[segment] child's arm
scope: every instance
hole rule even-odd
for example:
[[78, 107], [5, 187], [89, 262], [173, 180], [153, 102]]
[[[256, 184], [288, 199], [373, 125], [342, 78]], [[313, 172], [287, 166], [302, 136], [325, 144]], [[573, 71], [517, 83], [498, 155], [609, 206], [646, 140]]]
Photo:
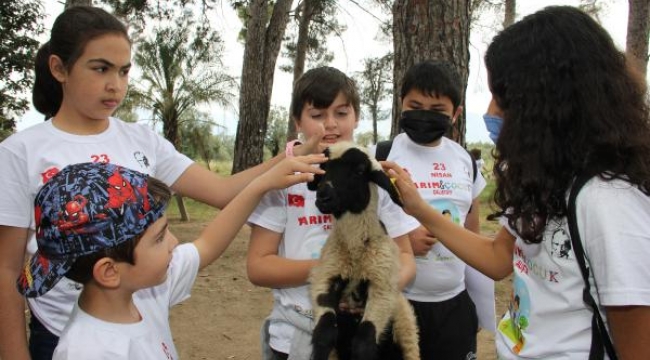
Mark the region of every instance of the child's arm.
[[386, 161], [381, 163], [392, 177], [396, 179], [395, 183], [399, 190], [404, 206], [404, 211], [414, 217], [451, 251], [468, 264], [489, 277], [499, 280], [509, 275], [513, 270], [512, 261], [515, 238], [506, 230], [502, 228], [494, 239], [475, 234], [455, 224], [426, 203], [420, 196], [408, 174], [395, 163]]
[[399, 277], [399, 281], [398, 283], [399, 289], [403, 289], [414, 279], [416, 272], [416, 266], [410, 240], [409, 239], [409, 235], [407, 234], [394, 239], [400, 251], [399, 256], [400, 264]]
[[607, 321], [611, 330], [613, 343], [619, 359], [646, 359], [650, 358], [650, 332], [647, 331], [647, 326], [650, 321], [650, 306], [606, 306]]
[[28, 360], [29, 356], [26, 335], [25, 310], [25, 298], [16, 290], [16, 281], [21, 273], [24, 265], [25, 252], [28, 236], [28, 229], [0, 225], [0, 351], [0, 359], [11, 359]]
[[295, 184], [313, 179], [313, 173], [322, 173], [321, 168], [310, 165], [326, 161], [326, 157], [320, 154], [285, 159], [258, 177], [249, 184], [227, 205], [205, 229], [194, 243], [198, 250], [201, 259], [199, 269], [208, 265], [219, 257], [225, 250], [237, 234], [259, 202], [262, 197], [268, 190], [284, 188]]
[[303, 260], [289, 259], [278, 255], [278, 249], [282, 238], [282, 234], [273, 231], [257, 225], [252, 225], [251, 234], [247, 256], [247, 270], [249, 279], [254, 285], [272, 288], [280, 288], [295, 287], [307, 284], [308, 277], [311, 270], [318, 262], [317, 260]]
[[480, 202], [477, 196], [472, 202], [470, 210], [467, 215], [465, 220], [464, 227], [469, 230], [477, 234], [480, 234]]
[[[211, 171], [197, 164], [190, 165], [174, 183], [171, 187], [174, 191], [191, 198], [221, 209], [225, 206], [252, 181], [280, 162], [286, 157], [283, 151], [282, 153], [271, 159], [254, 167], [230, 176], [222, 177]], [[323, 134], [317, 134], [312, 137], [304, 144], [299, 146], [294, 150], [294, 154], [299, 155], [307, 155], [311, 153], [319, 153], [323, 151], [322, 147], [319, 143]]]

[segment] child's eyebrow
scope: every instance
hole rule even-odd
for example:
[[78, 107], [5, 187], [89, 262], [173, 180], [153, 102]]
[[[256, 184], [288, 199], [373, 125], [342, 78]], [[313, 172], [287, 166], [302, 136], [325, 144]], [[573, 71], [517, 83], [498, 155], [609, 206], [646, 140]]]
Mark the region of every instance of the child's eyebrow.
[[[101, 58], [97, 59], [92, 59], [88, 60], [88, 63], [100, 63], [108, 67], [116, 67], [116, 65], [105, 59]], [[122, 69], [126, 69], [131, 68], [132, 64], [131, 62], [130, 62], [125, 65], [119, 68]]]
[[167, 231], [169, 224], [167, 221], [164, 226], [154, 237], [154, 239], [158, 239], [160, 237]]

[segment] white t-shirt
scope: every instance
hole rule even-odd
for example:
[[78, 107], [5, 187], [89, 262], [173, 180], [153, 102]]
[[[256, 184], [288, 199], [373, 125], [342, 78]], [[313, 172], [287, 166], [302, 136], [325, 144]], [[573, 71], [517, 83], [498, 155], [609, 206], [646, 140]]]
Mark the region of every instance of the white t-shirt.
[[[515, 243], [513, 261], [514, 272], [512, 300], [508, 311], [499, 323], [496, 340], [499, 359], [587, 359], [591, 342], [591, 330], [592, 313], [583, 302], [582, 295], [584, 283], [571, 243], [566, 219], [548, 222], [541, 244], [527, 244], [518, 237]], [[597, 178], [589, 181], [579, 193], [576, 204], [578, 227], [590, 268], [590, 279], [592, 295], [601, 306], [601, 313], [606, 322], [603, 306], [626, 306], [631, 305], [650, 306], [650, 209], [650, 198], [624, 181], [616, 180], [607, 182]]]
[[[446, 214], [458, 225], [463, 226], [472, 202], [487, 185], [479, 170], [474, 181], [472, 159], [468, 152], [459, 145], [446, 137], [442, 137], [439, 145], [432, 147], [420, 145], [410, 140], [403, 132], [395, 137], [387, 159], [395, 162], [407, 170], [417, 187], [422, 198], [441, 213]], [[403, 291], [408, 299], [423, 302], [440, 302], [453, 298], [466, 289], [465, 282], [466, 263], [459, 259], [438, 241], [425, 256], [416, 256], [417, 273], [414, 281]]]
[[[301, 183], [282, 190], [269, 191], [263, 198], [257, 208], [247, 221], [251, 223], [283, 235], [279, 248], [279, 255], [291, 259], [318, 259], [322, 248], [329, 234], [334, 219], [332, 215], [322, 214], [315, 205], [316, 192], [308, 190], [306, 184]], [[393, 203], [387, 192], [380, 188], [379, 192], [378, 209], [380, 219], [384, 224], [390, 237], [395, 238], [406, 234], [419, 226], [418, 222], [404, 213], [400, 207]], [[312, 309], [309, 293], [309, 285], [291, 288], [273, 289], [276, 304], [308, 310]], [[271, 347], [279, 351], [289, 353], [294, 327], [289, 323], [277, 321], [272, 321], [269, 330]]]
[[69, 322], [64, 329], [52, 360], [69, 360], [92, 359], [118, 360], [163, 359], [175, 360], [179, 359], [173, 340], [169, 323], [169, 308], [189, 298], [198, 270], [200, 259], [197, 248], [191, 243], [176, 246], [167, 274], [167, 278], [163, 284], [150, 288], [139, 290], [133, 294], [133, 300], [142, 318], [141, 322], [130, 324], [123, 324], [107, 322], [91, 316], [75, 305]]
[[[108, 162], [121, 165], [154, 176], [168, 185], [172, 185], [192, 163], [192, 160], [176, 151], [171, 143], [145, 126], [111, 118], [109, 126], [102, 134], [81, 136], [67, 133], [54, 127], [50, 120], [31, 127], [11, 136], [0, 144], [0, 200], [0, 225], [34, 229], [34, 199], [42, 184], [64, 167], [71, 164], [89, 162]], [[31, 311], [43, 324], [47, 329], [56, 335], [60, 334], [70, 315], [80, 289], [79, 285], [67, 279], [63, 279], [49, 292], [39, 297], [28, 299]], [[36, 250], [36, 237], [32, 236], [27, 247], [27, 253], [31, 256]]]

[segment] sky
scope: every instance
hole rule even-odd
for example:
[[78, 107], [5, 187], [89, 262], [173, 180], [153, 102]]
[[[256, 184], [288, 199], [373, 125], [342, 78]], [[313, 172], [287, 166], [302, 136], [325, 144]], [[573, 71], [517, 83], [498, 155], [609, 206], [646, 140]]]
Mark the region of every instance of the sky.
[[[339, 22], [346, 25], [347, 29], [340, 38], [334, 37], [328, 39], [328, 48], [334, 53], [335, 57], [331, 65], [350, 75], [363, 70], [363, 58], [383, 56], [393, 48], [387, 40], [378, 39], [379, 18], [385, 18], [377, 8], [364, 11], [350, 2], [340, 7]], [[470, 36], [470, 70], [466, 94], [467, 126], [466, 141], [471, 142], [490, 142], [489, 137], [482, 120], [482, 115], [487, 107], [490, 99], [483, 59], [484, 52], [502, 20], [502, 14], [485, 13], [479, 20], [479, 26], [475, 27]], [[226, 0], [214, 9], [213, 23], [221, 33], [225, 47], [223, 62], [228, 67], [227, 72], [239, 79], [243, 55], [243, 44], [237, 41], [237, 36], [242, 24]], [[610, 0], [600, 17], [601, 23], [609, 32], [620, 49], [624, 51], [628, 5], [626, 0]], [[276, 69], [272, 99], [272, 105], [289, 108], [293, 75]], [[517, 0], [517, 19], [550, 5], [577, 5], [580, 0]], [[224, 108], [213, 106], [208, 109], [216, 122], [225, 128], [228, 133], [232, 134], [236, 132], [237, 121], [236, 108]], [[63, 0], [44, 0], [43, 3], [48, 13], [45, 23], [48, 33], [55, 18], [63, 9]], [[31, 108], [17, 124], [17, 129], [21, 130], [42, 121], [42, 115]], [[378, 130], [381, 135], [388, 136], [390, 129], [390, 120], [378, 122]], [[371, 131], [372, 127], [371, 121], [362, 119], [356, 133]], [[278, 58], [278, 65], [287, 63], [288, 59]], [[43, 34], [42, 42], [46, 41], [49, 34]], [[388, 104], [386, 110], [391, 110]]]

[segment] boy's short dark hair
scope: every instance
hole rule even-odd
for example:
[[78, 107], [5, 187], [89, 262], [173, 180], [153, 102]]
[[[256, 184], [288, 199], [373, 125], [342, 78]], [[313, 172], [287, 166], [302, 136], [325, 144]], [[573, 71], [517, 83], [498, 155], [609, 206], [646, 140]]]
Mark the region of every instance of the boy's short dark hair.
[[[64, 276], [79, 283], [85, 284], [93, 279], [93, 269], [97, 261], [102, 258], [107, 257], [119, 262], [127, 262], [131, 264], [135, 264], [135, 260], [134, 255], [135, 249], [144, 233], [141, 234], [128, 241], [111, 248], [107, 248], [94, 253], [82, 256], [76, 259], [69, 271]], [[147, 177], [147, 183], [148, 191], [151, 196], [159, 202], [164, 204], [168, 204], [171, 198], [171, 192], [168, 186], [161, 181], [152, 177]]]
[[450, 98], [455, 109], [460, 105], [462, 98], [462, 87], [459, 74], [450, 62], [439, 60], [428, 60], [412, 65], [403, 77], [400, 95], [402, 100], [413, 89], [419, 90], [426, 95], [435, 97], [440, 96], [446, 96]]
[[355, 82], [341, 71], [335, 68], [326, 66], [308, 70], [295, 82], [290, 109], [291, 116], [297, 121], [299, 121], [304, 105], [308, 103], [319, 109], [327, 108], [332, 104], [339, 93], [343, 94], [354, 109], [357, 117], [360, 115], [360, 101]]

